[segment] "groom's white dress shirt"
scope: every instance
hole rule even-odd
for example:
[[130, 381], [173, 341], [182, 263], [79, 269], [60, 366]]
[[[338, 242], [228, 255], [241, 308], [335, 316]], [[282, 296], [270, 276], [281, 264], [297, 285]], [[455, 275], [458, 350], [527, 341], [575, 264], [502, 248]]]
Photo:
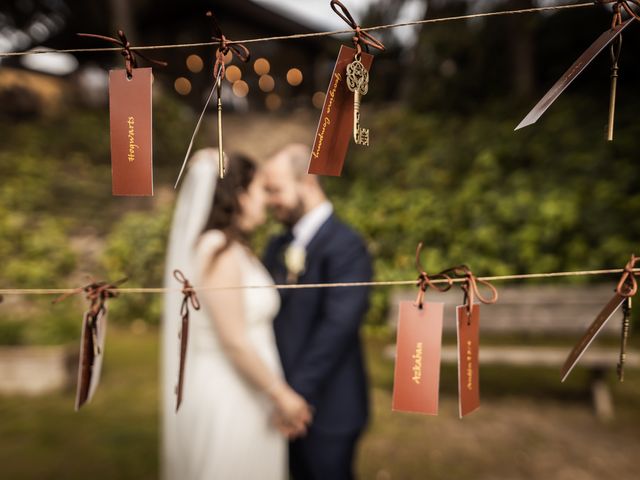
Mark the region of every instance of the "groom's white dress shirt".
[[305, 250], [322, 225], [326, 222], [333, 212], [333, 206], [329, 201], [325, 201], [305, 214], [295, 225], [292, 230], [293, 238], [291, 245], [304, 248]]

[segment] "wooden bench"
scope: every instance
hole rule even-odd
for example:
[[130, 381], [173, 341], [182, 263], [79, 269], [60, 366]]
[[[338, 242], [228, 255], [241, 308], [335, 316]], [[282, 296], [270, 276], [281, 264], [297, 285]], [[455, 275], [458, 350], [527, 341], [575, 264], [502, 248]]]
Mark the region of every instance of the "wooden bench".
[[[500, 301], [493, 305], [482, 305], [480, 357], [481, 368], [488, 365], [557, 367], [560, 382], [560, 368], [574, 345], [614, 293], [612, 284], [580, 286], [523, 286], [499, 287]], [[614, 410], [610, 391], [606, 382], [606, 372], [615, 371], [619, 356], [619, 342], [609, 347], [598, 346], [598, 340], [604, 337], [620, 339], [622, 313], [619, 309], [607, 323], [597, 338], [584, 354], [576, 368], [588, 368], [590, 372], [590, 387], [594, 408], [598, 417], [605, 420], [613, 417]], [[455, 307], [463, 302], [463, 294], [459, 288], [454, 288], [448, 293], [427, 292], [426, 301], [445, 302], [444, 335], [455, 335]], [[394, 329], [397, 321], [397, 305], [400, 300], [415, 300], [417, 290], [407, 291], [397, 291], [392, 294], [389, 322]], [[483, 338], [497, 339], [501, 336], [515, 336], [530, 338], [537, 344], [499, 345], [483, 344]], [[442, 362], [448, 364], [457, 364], [457, 347], [443, 345]], [[625, 368], [638, 368], [640, 364], [640, 352], [627, 349]], [[545, 339], [554, 339], [553, 344], [558, 345], [558, 339], [563, 339], [562, 346], [546, 346]], [[388, 351], [392, 357], [395, 353], [395, 347], [391, 345]]]

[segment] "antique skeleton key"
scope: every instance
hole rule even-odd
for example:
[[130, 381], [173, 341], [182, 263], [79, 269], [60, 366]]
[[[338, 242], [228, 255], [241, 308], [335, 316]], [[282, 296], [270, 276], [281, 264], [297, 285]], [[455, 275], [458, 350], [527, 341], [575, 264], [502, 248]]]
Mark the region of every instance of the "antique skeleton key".
[[629, 335], [630, 326], [631, 308], [631, 297], [627, 297], [623, 303], [622, 307], [623, 315], [621, 335], [620, 354], [617, 370], [618, 377], [620, 382], [624, 382], [624, 366], [626, 358], [626, 348]]
[[356, 54], [353, 62], [348, 65], [346, 71], [347, 75], [346, 80], [349, 90], [354, 93], [354, 142], [359, 145], [369, 146], [369, 129], [360, 128], [360, 107], [361, 97], [367, 94], [369, 77], [368, 71], [360, 61], [360, 55]]
[[217, 110], [218, 132], [218, 145], [219, 167], [219, 178], [223, 180], [225, 172], [224, 156], [222, 140], [222, 101], [221, 97], [222, 91], [222, 77], [221, 72], [217, 78], [216, 84], [217, 96]]

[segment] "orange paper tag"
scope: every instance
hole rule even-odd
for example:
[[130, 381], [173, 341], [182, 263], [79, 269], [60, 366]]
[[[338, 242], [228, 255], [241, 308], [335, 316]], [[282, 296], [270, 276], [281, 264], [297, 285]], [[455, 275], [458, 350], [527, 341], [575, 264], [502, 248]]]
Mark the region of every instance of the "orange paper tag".
[[109, 93], [112, 177], [112, 195], [133, 196], [153, 196], [152, 141], [152, 68], [134, 68], [132, 78], [128, 79], [125, 70], [111, 70], [109, 74]]
[[458, 356], [459, 414], [461, 418], [477, 409], [480, 405], [479, 382], [479, 335], [480, 305], [474, 303], [471, 318], [469, 318], [466, 306], [458, 306], [456, 310], [457, 324], [458, 350]]
[[[356, 53], [355, 49], [343, 45], [340, 50], [328, 88], [318, 126], [312, 151], [308, 173], [320, 175], [341, 176], [344, 161], [353, 133], [354, 94], [350, 92], [345, 82], [347, 65], [353, 62]], [[361, 62], [369, 72], [373, 59], [372, 55], [362, 52], [361, 57]]]
[[424, 303], [423, 308], [418, 308], [412, 301], [400, 302], [400, 308], [397, 334], [396, 357], [392, 409], [396, 411], [419, 413], [430, 415], [438, 415], [438, 402], [444, 303]]

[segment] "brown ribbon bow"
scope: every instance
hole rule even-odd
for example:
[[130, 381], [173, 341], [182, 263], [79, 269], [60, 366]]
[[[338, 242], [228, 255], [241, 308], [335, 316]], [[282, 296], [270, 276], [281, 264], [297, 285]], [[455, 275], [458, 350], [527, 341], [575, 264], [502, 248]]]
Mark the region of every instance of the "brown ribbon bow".
[[383, 43], [378, 40], [367, 32], [362, 30], [360, 26], [356, 22], [344, 4], [338, 0], [331, 0], [330, 5], [334, 12], [354, 30], [354, 35], [352, 38], [358, 54], [360, 54], [362, 50], [361, 43], [365, 45], [365, 50], [369, 53], [369, 46], [377, 49], [381, 51], [385, 50]]
[[[468, 266], [464, 265], [461, 265], [444, 271], [443, 274], [445, 273], [450, 274], [457, 278], [464, 278], [465, 280], [461, 287], [464, 293], [464, 302], [467, 310], [468, 318], [470, 320], [474, 303], [476, 299], [483, 304], [493, 304], [497, 302], [499, 297], [497, 289], [492, 284], [485, 280], [480, 279], [476, 277]], [[487, 298], [481, 294], [478, 287], [478, 283], [482, 284], [491, 291], [491, 297]]]
[[127, 279], [122, 279], [122, 280], [113, 284], [108, 284], [105, 282], [94, 283], [87, 286], [84, 290], [87, 293], [86, 298], [91, 302], [90, 311], [94, 317], [100, 313], [104, 313], [105, 309], [105, 303], [108, 298], [114, 298], [118, 295], [117, 290], [117, 285], [122, 283]]
[[95, 34], [78, 33], [77, 35], [80, 36], [100, 39], [114, 44], [122, 48], [121, 53], [125, 60], [125, 68], [127, 73], [127, 77], [131, 78], [133, 74], [132, 70], [137, 67], [137, 63], [136, 54], [148, 61], [161, 66], [168, 66], [167, 62], [152, 59], [137, 51], [133, 50], [130, 43], [127, 39], [125, 34], [122, 30], [118, 30], [118, 38], [111, 37]]
[[214, 67], [214, 75], [216, 78], [224, 76], [225, 70], [224, 56], [230, 51], [240, 59], [244, 63], [248, 62], [250, 58], [250, 51], [242, 44], [233, 42], [232, 40], [228, 40], [223, 33], [215, 16], [212, 11], [208, 11], [206, 15], [211, 18], [214, 32], [213, 40], [219, 42], [219, 45], [216, 51], [216, 61]]
[[[497, 302], [499, 294], [496, 288], [486, 280], [478, 279], [467, 266], [463, 265], [461, 268], [465, 271], [466, 282], [462, 286], [465, 296], [466, 306], [469, 320], [471, 316], [475, 298], [477, 298], [482, 304], [493, 304]], [[487, 298], [482, 296], [478, 288], [478, 282], [487, 287], [491, 292], [491, 297]]]
[[638, 288], [634, 270], [636, 265], [640, 258], [632, 254], [630, 259], [624, 267], [624, 271], [620, 279], [616, 288], [616, 292], [621, 296], [626, 298], [633, 297], [637, 292]]
[[[632, 9], [630, 4], [640, 7], [640, 0], [596, 0], [595, 2], [603, 5], [610, 4], [616, 4], [613, 6], [614, 10], [614, 23], [612, 26], [612, 28], [616, 26], [615, 22], [616, 22], [615, 16], [619, 15], [621, 7], [631, 16], [635, 18], [636, 20], [640, 20], [640, 15]], [[622, 23], [621, 15], [618, 23]]]
[[128, 280], [124, 278], [112, 284], [105, 282], [93, 282], [83, 287], [78, 288], [53, 300], [52, 304], [57, 304], [70, 296], [78, 294], [82, 292], [86, 292], [86, 299], [90, 301], [90, 308], [85, 314], [85, 321], [88, 321], [88, 327], [90, 330], [92, 338], [93, 352], [94, 357], [101, 353], [98, 338], [98, 324], [100, 319], [106, 312], [106, 308], [105, 304], [107, 299], [116, 297], [118, 294], [117, 290], [118, 286]]
[[105, 303], [107, 299], [116, 297], [118, 294], [117, 290], [119, 285], [120, 285], [127, 281], [126, 277], [112, 283], [108, 283], [103, 281], [99, 282], [93, 282], [83, 287], [80, 287], [53, 300], [53, 304], [59, 303], [69, 297], [84, 292], [87, 294], [86, 299], [90, 301], [90, 314], [94, 317], [105, 310]]
[[[419, 273], [419, 275], [416, 286], [419, 287], [418, 295], [416, 301], [416, 305], [421, 309], [423, 308], [424, 296], [429, 287], [433, 288], [442, 293], [447, 291], [453, 286], [453, 280], [448, 275], [441, 273], [430, 276], [426, 273], [425, 269], [421, 263], [420, 259], [420, 255], [423, 245], [421, 241], [417, 247], [416, 251], [415, 262], [416, 267]], [[446, 281], [446, 286], [439, 286], [438, 283], [434, 283], [433, 280], [442, 280]]]
[[190, 283], [181, 271], [176, 268], [173, 273], [175, 279], [182, 283], [183, 287], [182, 289], [183, 299], [180, 313], [182, 317], [181, 328], [179, 335], [180, 343], [180, 358], [178, 383], [176, 387], [176, 412], [182, 403], [183, 393], [184, 375], [188, 342], [189, 320], [189, 304], [196, 310], [200, 310], [200, 304], [195, 291]]
[[196, 310], [200, 310], [200, 304], [195, 291], [191, 284], [185, 276], [182, 271], [176, 269], [173, 273], [175, 279], [183, 284], [182, 293], [184, 296], [183, 301], [181, 307], [181, 314], [184, 319], [185, 316], [188, 320], [189, 312], [189, 303]]

